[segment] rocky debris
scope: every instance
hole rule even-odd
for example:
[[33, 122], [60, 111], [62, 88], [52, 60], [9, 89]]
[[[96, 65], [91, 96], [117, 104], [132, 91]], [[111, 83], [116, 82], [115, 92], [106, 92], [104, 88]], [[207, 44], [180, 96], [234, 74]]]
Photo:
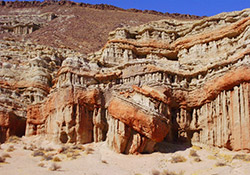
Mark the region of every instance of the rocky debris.
[[[48, 139], [60, 143], [85, 143], [106, 141], [110, 148], [120, 153], [133, 154], [148, 152], [153, 152], [156, 148], [157, 143], [165, 142], [174, 143], [202, 144], [227, 148], [231, 150], [250, 150], [249, 139], [249, 111], [250, 53], [249, 41], [250, 31], [250, 11], [247, 9], [240, 12], [225, 13], [194, 21], [164, 20], [152, 22], [136, 27], [121, 27], [110, 33], [108, 41], [101, 50], [87, 56], [65, 49], [53, 50], [48, 55], [48, 49], [40, 48], [42, 55], [27, 60], [28, 67], [22, 71], [26, 74], [15, 75], [11, 64], [20, 59], [12, 60], [10, 56], [0, 58], [10, 60], [2, 65], [3, 86], [7, 92], [4, 99], [9, 99], [9, 94], [17, 87], [23, 87], [25, 94], [31, 86], [33, 90], [27, 94], [30, 100], [6, 104], [16, 104], [17, 109], [27, 108], [21, 116], [25, 118], [27, 111], [26, 136], [43, 135]], [[42, 98], [37, 100], [37, 95], [43, 91]], [[5, 44], [2, 46], [7, 48], [10, 46]], [[6, 70], [10, 71], [6, 75]], [[20, 95], [20, 100], [24, 96]]]

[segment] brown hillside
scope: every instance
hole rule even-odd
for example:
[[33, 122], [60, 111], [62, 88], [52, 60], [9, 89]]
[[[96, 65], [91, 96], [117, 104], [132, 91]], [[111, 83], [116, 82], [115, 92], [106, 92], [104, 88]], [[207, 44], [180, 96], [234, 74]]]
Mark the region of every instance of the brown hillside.
[[16, 16], [21, 15], [38, 15], [50, 12], [54, 13], [57, 17], [53, 20], [48, 22], [37, 30], [27, 35], [15, 35], [8, 33], [0, 33], [0, 38], [7, 37], [14, 37], [17, 39], [29, 39], [35, 43], [57, 47], [64, 47], [76, 50], [85, 53], [96, 51], [104, 45], [108, 37], [108, 33], [116, 28], [124, 26], [137, 26], [152, 21], [169, 18], [183, 19], [188, 20], [201, 18], [197, 16], [165, 13], [147, 10], [144, 11], [133, 9], [126, 10], [109, 5], [102, 4], [100, 5], [93, 5], [81, 3], [76, 3], [68, 1], [50, 2], [18, 2], [20, 1], [12, 2], [8, 2], [0, 1], [0, 15]]

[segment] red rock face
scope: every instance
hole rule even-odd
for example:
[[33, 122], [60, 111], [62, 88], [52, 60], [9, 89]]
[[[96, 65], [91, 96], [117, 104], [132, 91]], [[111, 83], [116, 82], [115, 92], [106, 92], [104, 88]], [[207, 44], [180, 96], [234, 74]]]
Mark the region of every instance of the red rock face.
[[147, 114], [143, 111], [136, 107], [126, 102], [116, 98], [114, 98], [110, 103], [108, 109], [109, 114], [116, 119], [117, 119], [141, 134], [152, 140], [156, 142], [161, 142], [167, 134], [169, 129], [168, 122], [160, 119], [160, 117]]
[[[0, 98], [0, 109], [1, 113], [0, 124], [2, 132], [1, 139], [4, 140], [11, 132], [12, 123], [17, 124], [16, 119], [21, 116], [26, 116], [26, 111], [19, 110], [27, 106], [26, 136], [37, 135], [44, 135], [47, 139], [63, 143], [85, 143], [106, 141], [109, 147], [119, 153], [134, 154], [152, 152], [156, 149], [155, 145], [160, 142], [203, 144], [237, 150], [250, 150], [250, 101], [250, 75], [249, 18], [250, 10], [244, 10], [240, 12], [226, 13], [196, 21], [176, 21], [162, 20], [135, 27], [129, 27], [119, 28], [109, 34], [109, 40], [100, 51], [86, 56], [67, 50], [62, 50], [50, 58], [52, 50], [37, 48], [45, 53], [44, 57], [36, 58], [22, 64], [28, 66], [15, 69], [7, 63], [1, 63], [0, 76], [1, 91], [5, 98]], [[57, 58], [55, 55], [62, 55], [66, 53], [70, 56]], [[9, 109], [18, 109], [16, 114]], [[6, 48], [11, 45], [8, 41]], [[19, 60], [13, 60], [13, 64]]]
[[[102, 126], [98, 126], [98, 119], [96, 119], [96, 116], [93, 116], [94, 112], [100, 108], [99, 99], [99, 91], [95, 90], [91, 90], [87, 91], [82, 89], [74, 88], [66, 88], [52, 94], [45, 103], [40, 105], [33, 105], [28, 107], [27, 118], [26, 136], [41, 134], [46, 134], [50, 139], [64, 143], [68, 142], [87, 143], [94, 141], [93, 134], [94, 122], [97, 126], [96, 130]], [[98, 116], [98, 112], [94, 114]], [[101, 140], [102, 140], [102, 134], [101, 136]]]
[[1, 112], [0, 113], [0, 143], [2, 143], [11, 136], [15, 135], [18, 136], [23, 136], [25, 132], [26, 119], [25, 118], [21, 118], [10, 112], [5, 112], [7, 113]]

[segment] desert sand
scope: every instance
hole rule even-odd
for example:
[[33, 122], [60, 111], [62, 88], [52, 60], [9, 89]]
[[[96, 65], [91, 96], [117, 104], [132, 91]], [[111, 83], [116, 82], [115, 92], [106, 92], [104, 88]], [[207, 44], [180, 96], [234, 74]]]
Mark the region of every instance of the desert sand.
[[[216, 174], [221, 175], [223, 174], [242, 175], [250, 173], [250, 155], [242, 152], [232, 152], [227, 150], [208, 147], [204, 147], [194, 146], [185, 148], [178, 145], [171, 144], [161, 145], [162, 147], [164, 146], [166, 153], [160, 152], [155, 152], [151, 154], [127, 155], [119, 154], [109, 149], [105, 142], [87, 144], [83, 145], [60, 145], [52, 143], [42, 139], [41, 137], [24, 137], [20, 139], [15, 137], [8, 142], [1, 145], [0, 153], [1, 157], [6, 157], [5, 162], [0, 163], [0, 172], [4, 175], [30, 175], [59, 174], [90, 175], [105, 175], [109, 174], [116, 175], [155, 175], [159, 174], [164, 175], [170, 174], [175, 175], [183, 174], [184, 175], [207, 175]], [[53, 160], [46, 160], [49, 156]], [[57, 170], [55, 167], [55, 163], [58, 168]]]

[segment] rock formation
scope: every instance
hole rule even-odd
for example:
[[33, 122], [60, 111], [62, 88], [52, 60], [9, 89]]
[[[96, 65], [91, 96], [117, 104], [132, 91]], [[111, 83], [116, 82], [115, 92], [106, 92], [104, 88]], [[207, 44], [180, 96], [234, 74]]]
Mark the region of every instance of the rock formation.
[[[238, 12], [224, 13], [215, 16], [193, 21], [173, 20], [161, 20], [134, 27], [121, 27], [110, 33], [108, 41], [101, 50], [87, 56], [66, 49], [56, 50], [56, 55], [41, 46], [41, 53], [38, 57], [29, 59], [21, 65], [10, 65], [11, 61], [2, 64], [1, 83], [1, 90], [5, 96], [1, 103], [2, 114], [0, 119], [1, 133], [8, 130], [4, 138], [11, 134], [11, 118], [27, 118], [25, 136], [44, 135], [47, 139], [63, 143], [86, 143], [104, 141], [114, 150], [120, 153], [133, 154], [154, 151], [156, 144], [164, 141], [169, 142], [187, 142], [193, 144], [203, 144], [227, 148], [231, 150], [245, 150], [250, 151], [250, 35], [250, 9]], [[11, 48], [10, 40], [1, 47]], [[31, 43], [26, 49], [36, 49]], [[14, 56], [4, 56], [8, 59]]]

